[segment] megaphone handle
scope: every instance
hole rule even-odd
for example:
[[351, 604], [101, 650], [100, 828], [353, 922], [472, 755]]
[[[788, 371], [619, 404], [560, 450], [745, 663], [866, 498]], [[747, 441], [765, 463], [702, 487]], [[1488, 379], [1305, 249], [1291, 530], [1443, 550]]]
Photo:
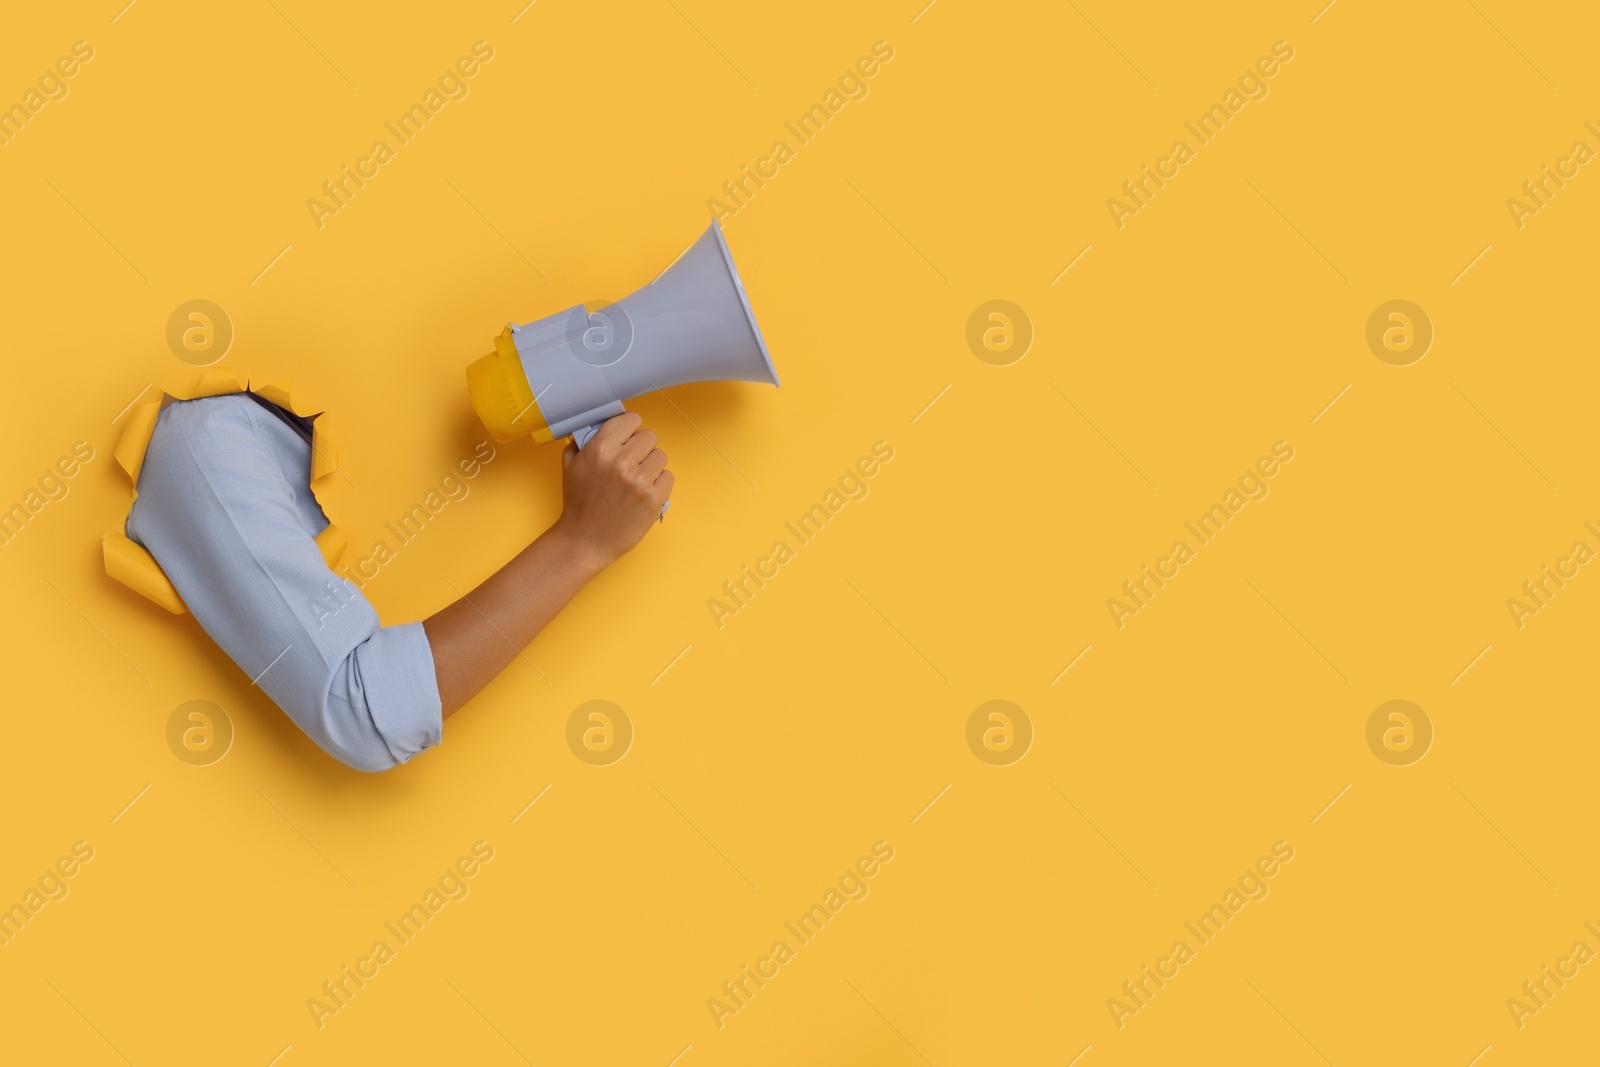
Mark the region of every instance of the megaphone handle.
[[[604, 423], [596, 423], [586, 426], [580, 427], [571, 434], [572, 438], [575, 444], [581, 451], [599, 430]], [[671, 504], [669, 500], [662, 505], [658, 522], [664, 522], [664, 514]]]

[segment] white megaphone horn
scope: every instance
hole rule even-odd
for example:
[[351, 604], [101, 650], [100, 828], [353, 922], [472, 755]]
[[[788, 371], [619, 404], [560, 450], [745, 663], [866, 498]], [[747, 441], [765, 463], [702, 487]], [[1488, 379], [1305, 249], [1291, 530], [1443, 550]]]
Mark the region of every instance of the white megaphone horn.
[[720, 228], [716, 221], [654, 281], [615, 304], [589, 309], [581, 304], [530, 323], [509, 325], [496, 339], [494, 352], [473, 362], [466, 371], [473, 408], [496, 440], [506, 442], [530, 436], [542, 444], [570, 434], [581, 449], [606, 420], [623, 412], [625, 400], [666, 387], [694, 382], [732, 380], [779, 385], [778, 377]]

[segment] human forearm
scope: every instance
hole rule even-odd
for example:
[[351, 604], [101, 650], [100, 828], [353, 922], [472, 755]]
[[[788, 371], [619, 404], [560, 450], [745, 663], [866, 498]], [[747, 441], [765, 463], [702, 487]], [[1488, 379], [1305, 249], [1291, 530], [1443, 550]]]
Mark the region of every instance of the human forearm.
[[558, 522], [472, 591], [423, 622], [431, 645], [443, 716], [448, 717], [488, 684], [561, 610], [604, 566], [603, 560]]
[[432, 652], [443, 717], [448, 717], [490, 682], [597, 573], [635, 546], [659, 516], [674, 481], [653, 432], [643, 429], [638, 414], [627, 413], [609, 420], [581, 453], [570, 443], [563, 452], [563, 512], [556, 524], [470, 593], [423, 622]]

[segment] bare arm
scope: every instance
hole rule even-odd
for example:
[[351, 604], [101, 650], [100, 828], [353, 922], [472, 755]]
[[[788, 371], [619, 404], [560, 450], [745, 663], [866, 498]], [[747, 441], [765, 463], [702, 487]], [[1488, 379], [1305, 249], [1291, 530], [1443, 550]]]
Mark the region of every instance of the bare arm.
[[583, 451], [569, 443], [563, 455], [563, 513], [553, 526], [467, 595], [423, 621], [433, 656], [443, 716], [448, 718], [488, 684], [530, 642], [591, 579], [637, 544], [651, 527], [672, 490], [674, 477], [652, 431], [642, 428], [642, 418], [631, 411], [607, 421]]

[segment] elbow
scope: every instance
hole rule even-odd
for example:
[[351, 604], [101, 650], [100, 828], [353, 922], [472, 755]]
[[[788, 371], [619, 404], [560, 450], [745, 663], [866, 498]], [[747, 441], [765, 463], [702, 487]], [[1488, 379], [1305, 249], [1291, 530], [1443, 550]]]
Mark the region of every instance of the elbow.
[[431, 676], [420, 678], [388, 644], [374, 644], [376, 636], [345, 655], [326, 676], [304, 679], [304, 684], [288, 686], [273, 695], [282, 708], [321, 749], [343, 765], [365, 773], [376, 773], [397, 767], [440, 741], [442, 716]]
[[320, 745], [326, 753], [345, 766], [355, 770], [367, 773], [377, 773], [399, 766], [402, 762], [395, 759], [381, 746], [362, 745], [356, 746], [334, 743], [321, 743]]
[[320, 749], [344, 766], [366, 773], [378, 773], [401, 765], [405, 760], [396, 756], [387, 739], [368, 715], [328, 693], [319, 700], [280, 702], [280, 707]]

